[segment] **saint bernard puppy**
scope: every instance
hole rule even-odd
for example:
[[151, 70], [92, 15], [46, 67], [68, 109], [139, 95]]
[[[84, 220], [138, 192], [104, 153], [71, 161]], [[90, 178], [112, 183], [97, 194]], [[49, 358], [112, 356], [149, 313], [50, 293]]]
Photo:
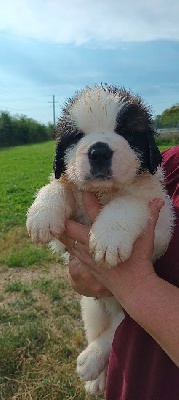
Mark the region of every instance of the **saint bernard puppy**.
[[[110, 268], [129, 258], [135, 241], [144, 231], [150, 216], [148, 205], [153, 198], [164, 198], [165, 204], [161, 210], [155, 231], [155, 238], [153, 260], [157, 259], [165, 253], [171, 237], [173, 224], [173, 218], [172, 207], [164, 186], [164, 175], [160, 166], [162, 158], [155, 142], [155, 134], [150, 113], [139, 97], [133, 95], [123, 88], [96, 85], [92, 88], [87, 87], [67, 102], [57, 126], [57, 142], [53, 176], [50, 183], [39, 191], [34, 202], [28, 211], [27, 218], [27, 229], [33, 241], [47, 243], [63, 233], [66, 219], [73, 219], [83, 224], [91, 225], [82, 201], [82, 191], [92, 191], [103, 205], [102, 210], [91, 227], [89, 241], [89, 249], [95, 260], [102, 268], [106, 267]], [[120, 304], [113, 298], [105, 298], [97, 300], [93, 298], [82, 297], [82, 313], [88, 342], [88, 346], [79, 356], [77, 362], [77, 370], [82, 380], [86, 381], [86, 391], [95, 395], [104, 391], [106, 371], [111, 346], [115, 330], [124, 317]], [[52, 244], [58, 249], [58, 240]]]

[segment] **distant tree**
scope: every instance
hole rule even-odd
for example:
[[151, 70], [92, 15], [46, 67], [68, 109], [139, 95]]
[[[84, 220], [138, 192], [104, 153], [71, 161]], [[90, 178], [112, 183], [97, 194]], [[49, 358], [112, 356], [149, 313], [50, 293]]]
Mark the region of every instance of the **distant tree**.
[[8, 112], [2, 111], [0, 117], [0, 145], [3, 146], [13, 145], [13, 138], [12, 140], [13, 133], [13, 129], [12, 118]]
[[55, 128], [53, 124], [49, 122], [47, 127], [48, 129], [48, 133], [49, 137], [55, 139]]
[[0, 113], [0, 147], [20, 145], [22, 144], [35, 143], [54, 139], [54, 129], [53, 125], [49, 123], [48, 125], [42, 124], [24, 115], [16, 115], [12, 117], [8, 112], [2, 111]]
[[157, 128], [170, 127], [179, 127], [179, 105], [175, 105], [170, 108], [163, 111], [164, 112], [160, 115], [157, 115], [154, 121], [155, 124]]
[[170, 109], [166, 109], [162, 114], [162, 122], [166, 125], [174, 127], [179, 127], [179, 105], [174, 105], [176, 106], [172, 106]]

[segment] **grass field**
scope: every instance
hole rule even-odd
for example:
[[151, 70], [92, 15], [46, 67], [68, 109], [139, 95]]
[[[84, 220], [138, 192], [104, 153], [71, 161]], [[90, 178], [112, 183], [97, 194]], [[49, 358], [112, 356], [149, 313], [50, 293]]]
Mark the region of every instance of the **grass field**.
[[53, 400], [87, 400], [92, 398], [84, 393], [82, 384], [76, 374], [76, 358], [85, 344], [80, 315], [79, 296], [75, 294], [69, 286], [67, 278], [67, 271], [60, 256], [52, 255], [49, 249], [44, 246], [32, 244], [25, 230], [26, 211], [33, 200], [34, 194], [39, 188], [48, 182], [48, 177], [51, 173], [54, 151], [54, 142], [45, 142], [47, 143], [5, 149], [0, 151], [0, 185], [1, 189], [0, 208], [0, 334], [0, 400], [12, 399], [25, 400], [40, 400], [44, 399]]

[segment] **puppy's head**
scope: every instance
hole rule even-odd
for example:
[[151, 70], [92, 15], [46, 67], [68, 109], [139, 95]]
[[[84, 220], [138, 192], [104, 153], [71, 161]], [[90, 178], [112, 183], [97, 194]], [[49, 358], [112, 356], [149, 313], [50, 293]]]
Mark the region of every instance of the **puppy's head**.
[[67, 103], [57, 127], [57, 140], [56, 155], [54, 163], [55, 178], [59, 179], [61, 175], [65, 173], [70, 181], [74, 182], [79, 188], [90, 190], [100, 188], [108, 188], [130, 184], [137, 174], [148, 171], [153, 175], [156, 171], [158, 166], [161, 162], [161, 156], [154, 139], [155, 133], [153, 129], [150, 113], [144, 105], [139, 97], [133, 95], [125, 90], [107, 86], [103, 87], [96, 86], [93, 88], [86, 88]]

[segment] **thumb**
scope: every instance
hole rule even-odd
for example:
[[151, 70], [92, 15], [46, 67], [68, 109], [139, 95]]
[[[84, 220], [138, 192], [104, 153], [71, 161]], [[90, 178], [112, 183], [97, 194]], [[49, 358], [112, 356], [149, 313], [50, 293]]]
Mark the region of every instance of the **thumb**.
[[91, 221], [94, 222], [97, 216], [100, 212], [102, 208], [102, 206], [99, 201], [93, 193], [89, 192], [84, 192], [83, 195], [83, 203], [87, 212], [89, 217], [90, 217]]
[[164, 200], [160, 199], [161, 198], [156, 198], [149, 203], [149, 207], [151, 216], [149, 224], [152, 230], [153, 229], [154, 229], [156, 225], [157, 221], [159, 217], [159, 214], [161, 209], [165, 203]]

